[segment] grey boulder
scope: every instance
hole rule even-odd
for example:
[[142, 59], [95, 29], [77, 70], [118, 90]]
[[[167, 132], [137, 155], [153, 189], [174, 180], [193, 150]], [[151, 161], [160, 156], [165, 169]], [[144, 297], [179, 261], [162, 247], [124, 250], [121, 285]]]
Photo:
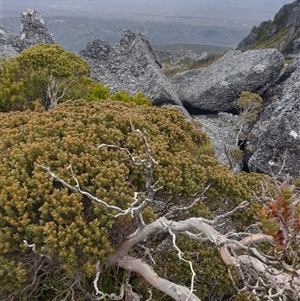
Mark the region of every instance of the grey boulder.
[[172, 78], [172, 82], [178, 94], [181, 101], [186, 108], [190, 110], [196, 110], [206, 112], [229, 112], [236, 108], [236, 102], [241, 91], [248, 91], [261, 94], [269, 88], [277, 78], [284, 64], [284, 58], [276, 49], [264, 49], [262, 50], [250, 50], [243, 53], [237, 50], [233, 50], [228, 52], [209, 67], [180, 73]]
[[270, 103], [261, 116], [259, 120], [248, 136], [248, 150], [253, 153], [248, 163], [250, 170], [271, 174], [277, 174], [281, 171], [282, 175], [289, 174], [298, 178], [300, 171], [300, 80], [300, 55], [292, 61], [292, 63], [283, 76], [279, 85], [272, 89], [273, 95], [269, 95]]
[[215, 155], [218, 160], [220, 164], [226, 165], [231, 168], [235, 172], [239, 172], [242, 168], [242, 162], [234, 162], [230, 157], [230, 151], [237, 148], [236, 142], [237, 132], [234, 126], [238, 125], [240, 119], [239, 116], [230, 114], [230, 113], [221, 112], [216, 115], [202, 115], [192, 116], [196, 121], [200, 122], [204, 131], [208, 136], [215, 151]]
[[99, 39], [94, 39], [87, 45], [86, 49], [79, 52], [79, 56], [87, 60], [91, 67], [91, 77], [95, 80], [110, 87], [112, 93], [119, 91], [125, 91], [134, 96], [139, 90], [156, 105], [168, 104], [183, 107], [174, 88], [170, 82], [165, 76], [162, 71], [160, 61], [158, 56], [152, 47], [148, 39], [142, 34], [136, 34], [129, 30], [127, 30], [116, 45], [112, 47], [106, 42]]

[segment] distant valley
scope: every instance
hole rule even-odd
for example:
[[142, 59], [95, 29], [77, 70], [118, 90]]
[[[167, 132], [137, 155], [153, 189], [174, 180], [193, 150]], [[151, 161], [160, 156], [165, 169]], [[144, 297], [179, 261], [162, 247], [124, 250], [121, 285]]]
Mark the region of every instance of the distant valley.
[[[129, 29], [135, 32], [141, 32], [147, 36], [153, 45], [161, 45], [178, 43], [191, 44], [214, 45], [221, 45], [233, 48], [250, 32], [246, 29], [197, 26], [188, 25], [177, 23], [173, 24], [169, 24], [157, 22], [151, 22], [135, 21], [123, 19], [104, 19], [100, 18], [79, 16], [75, 17], [59, 16], [61, 17], [44, 17], [44, 18], [49, 29], [53, 34], [58, 43], [68, 50], [77, 52], [85, 48], [86, 45], [94, 36], [106, 41], [111, 45], [115, 44], [122, 34], [124, 30]], [[17, 33], [19, 30], [19, 18], [12, 17], [3, 19], [3, 25], [12, 29]]]
[[41, 13], [47, 23], [49, 29], [54, 35], [58, 43], [68, 50], [76, 52], [81, 51], [93, 37], [98, 37], [109, 42], [113, 46], [126, 28], [135, 31], [144, 33], [154, 45], [161, 45], [177, 43], [226, 46], [233, 48], [248, 34], [254, 25], [259, 25], [261, 21], [272, 18], [281, 6], [290, 1], [286, 0], [271, 1], [267, 0], [260, 1], [230, 0], [219, 1], [215, 0], [205, 0], [200, 2], [195, 0], [170, 0], [162, 1], [158, 0], [144, 1], [131, 0], [123, 1], [114, 0], [106, 1], [87, 0], [83, 2], [78, 0], [72, 1], [53, 1], [49, 2], [28, 0], [21, 1], [17, 0], [2, 0], [2, 25], [12, 28], [17, 34], [19, 30], [19, 15], [22, 11], [26, 11], [28, 7], [35, 9]]

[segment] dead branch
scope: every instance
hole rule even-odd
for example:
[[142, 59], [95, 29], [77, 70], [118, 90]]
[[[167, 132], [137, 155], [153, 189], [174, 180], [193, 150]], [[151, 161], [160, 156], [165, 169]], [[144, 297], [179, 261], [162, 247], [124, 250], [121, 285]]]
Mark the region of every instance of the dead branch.
[[[243, 281], [245, 289], [249, 289], [257, 299], [266, 295], [269, 301], [279, 297], [286, 301], [289, 296], [296, 299], [300, 292], [300, 267], [294, 263], [280, 266], [278, 258], [267, 255], [260, 251], [258, 247], [259, 243], [266, 243], [273, 244], [273, 237], [260, 233], [253, 234], [248, 232], [223, 234], [216, 230], [229, 217], [237, 211], [246, 209], [252, 202], [243, 202], [234, 209], [211, 220], [200, 217], [192, 217], [178, 222], [168, 218], [173, 216], [176, 212], [189, 209], [203, 198], [208, 186], [199, 198], [195, 199], [189, 206], [172, 208], [170, 213], [148, 224], [144, 222], [142, 214], [145, 208], [154, 202], [155, 194], [157, 190], [153, 174], [157, 163], [152, 156], [146, 138], [141, 131], [135, 130], [140, 136], [144, 144], [146, 159], [137, 158], [132, 155], [127, 148], [123, 148], [113, 145], [102, 144], [98, 148], [106, 147], [124, 151], [128, 156], [132, 164], [139, 166], [145, 170], [147, 177], [145, 197], [141, 192], [135, 192], [132, 203], [125, 209], [111, 205], [81, 189], [78, 181], [74, 174], [71, 165], [69, 167], [75, 186], [71, 185], [51, 171], [50, 168], [39, 165], [38, 166], [45, 171], [53, 178], [71, 191], [79, 193], [98, 203], [113, 212], [118, 212], [115, 216], [131, 214], [135, 218], [137, 229], [127, 237], [114, 253], [107, 258], [107, 264], [121, 267], [130, 272], [136, 272], [155, 288], [165, 293], [175, 300], [182, 301], [201, 301], [194, 293], [194, 281], [195, 273], [191, 262], [183, 258], [182, 252], [176, 244], [176, 235], [183, 235], [191, 239], [202, 241], [208, 241], [217, 247], [225, 264], [236, 268], [238, 277]], [[172, 282], [166, 279], [159, 277], [151, 266], [140, 259], [129, 256], [129, 251], [136, 245], [148, 250], [144, 245], [147, 240], [161, 234], [169, 234], [172, 238], [172, 246], [176, 249], [179, 259], [189, 264], [192, 276], [190, 288]], [[119, 295], [102, 293], [97, 285], [101, 272], [98, 265], [96, 269], [96, 274], [93, 284], [99, 301], [105, 298], [113, 300], [121, 300], [124, 295], [125, 286], [121, 287]], [[34, 251], [35, 245], [29, 245], [26, 241], [26, 245]], [[152, 260], [154, 267], [156, 263]]]

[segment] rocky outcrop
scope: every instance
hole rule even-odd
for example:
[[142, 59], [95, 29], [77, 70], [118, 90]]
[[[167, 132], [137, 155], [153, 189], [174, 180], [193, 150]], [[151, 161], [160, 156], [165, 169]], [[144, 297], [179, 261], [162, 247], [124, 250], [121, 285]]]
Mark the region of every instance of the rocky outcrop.
[[271, 89], [273, 96], [270, 92], [268, 97], [271, 102], [263, 112], [259, 120], [250, 133], [248, 139], [248, 143], [247, 147], [248, 151], [253, 153], [248, 164], [251, 171], [257, 171], [270, 174], [271, 173], [277, 174], [282, 169], [283, 175], [288, 173], [293, 176], [298, 177], [300, 172], [300, 105], [299, 97], [300, 93], [300, 55], [294, 60], [281, 79], [280, 83]]
[[[263, 96], [264, 102], [263, 111], [257, 123], [251, 123], [251, 127], [246, 129], [244, 138], [246, 143], [241, 146], [244, 151], [243, 168], [247, 170], [269, 174], [276, 174], [281, 170], [282, 176], [289, 174], [297, 178], [300, 173], [300, 104], [299, 100], [300, 90], [300, 56], [294, 59], [292, 63], [284, 73], [280, 73], [284, 63], [283, 57], [276, 49], [266, 49], [264, 50], [254, 50], [243, 53], [239, 51], [232, 51], [228, 53], [208, 68], [185, 72], [175, 76], [172, 80], [184, 105], [192, 111], [204, 114], [211, 112], [220, 112], [214, 115], [193, 116], [202, 124], [203, 128], [210, 138], [216, 152], [216, 156], [222, 164], [228, 165], [228, 158], [225, 153], [225, 148], [228, 150], [236, 148], [236, 132], [232, 130], [239, 121], [239, 117], [224, 112], [235, 108], [237, 98], [240, 92], [245, 90], [257, 93]], [[237, 171], [242, 165], [237, 164], [233, 170]]]
[[146, 95], [155, 105], [170, 104], [182, 106], [177, 94], [172, 85], [162, 72], [160, 61], [158, 56], [145, 36], [141, 34], [136, 34], [127, 29], [119, 41], [114, 47], [110, 47], [107, 43], [99, 39], [93, 39], [87, 46], [85, 50], [79, 52], [79, 56], [88, 61], [91, 67], [91, 75], [93, 79], [102, 83], [110, 87], [112, 93], [119, 91], [125, 91], [134, 96], [139, 90]]
[[106, 62], [108, 59], [112, 48], [111, 47], [107, 42], [100, 39], [94, 38], [88, 45], [87, 43], [86, 49], [81, 51], [79, 55], [86, 58], [91, 61], [102, 61]]
[[38, 43], [43, 43], [52, 44], [56, 43], [53, 37], [52, 33], [49, 32], [47, 27], [41, 14], [32, 9], [28, 9], [28, 11], [21, 14], [21, 28], [19, 42], [19, 48], [21, 51], [27, 48], [29, 48]]
[[276, 49], [266, 49], [264, 50], [254, 50], [243, 53], [240, 51], [231, 50], [209, 67], [180, 73], [172, 78], [172, 82], [178, 94], [181, 101], [186, 108], [191, 111], [208, 112], [221, 112], [219, 111], [229, 112], [236, 108], [236, 102], [241, 91], [248, 91], [261, 94], [271, 86], [277, 78], [284, 64], [283, 56]]
[[272, 22], [270, 19], [269, 21], [265, 21], [261, 23], [259, 27], [255, 26], [251, 29], [251, 31], [248, 36], [245, 37], [238, 45], [236, 49], [238, 50], [245, 51], [250, 49], [252, 47], [251, 46], [255, 45], [262, 36], [262, 32], [264, 32], [264, 35], [269, 36], [269, 28], [271, 27], [272, 23]]
[[[194, 117], [199, 121], [210, 138], [220, 162], [228, 165], [228, 157], [224, 150], [237, 149], [237, 145], [245, 152], [243, 162], [252, 171], [277, 174], [281, 170], [282, 174], [288, 173], [295, 177], [300, 175], [300, 104], [299, 100], [300, 90], [300, 55], [295, 59], [285, 72], [281, 73], [285, 58], [276, 49], [251, 50], [243, 53], [237, 50], [228, 52], [209, 67], [180, 73], [169, 81], [162, 72], [160, 59], [145, 36], [141, 34], [136, 34], [128, 30], [114, 47], [99, 39], [93, 39], [79, 55], [89, 62], [92, 71], [91, 76], [96, 80], [110, 87], [112, 93], [123, 90], [134, 96], [140, 90], [156, 105], [166, 104], [177, 108], [188, 118], [190, 117], [182, 104], [192, 113], [211, 114]], [[17, 36], [10, 29], [0, 28], [0, 52], [6, 57], [14, 56], [22, 50], [40, 42], [49, 43], [56, 43], [52, 36], [49, 32], [40, 14], [31, 10], [21, 16], [21, 35]], [[263, 98], [264, 104], [263, 110], [258, 121], [249, 122], [241, 140], [237, 141], [238, 124], [242, 117], [230, 114], [233, 110], [236, 114], [236, 101], [242, 91], [248, 91], [260, 94]], [[292, 27], [298, 19], [298, 5], [284, 22]], [[271, 37], [278, 28], [271, 22], [264, 22], [267, 29], [266, 36]], [[241, 162], [237, 162], [235, 172], [241, 167]], [[259, 27], [255, 33], [260, 34]]]
[[1, 27], [0, 28], [0, 56], [7, 58], [15, 56], [18, 54], [18, 36], [11, 30], [7, 28]]
[[253, 27], [249, 35], [244, 38], [239, 44], [237, 48], [238, 49], [243, 51], [254, 48], [277, 48], [283, 55], [288, 56], [292, 56], [300, 52], [300, 41], [299, 37], [300, 33], [300, 1], [294, 1], [293, 3], [287, 4], [283, 6], [275, 16], [273, 21], [269, 20], [261, 23], [258, 27]]
[[39, 13], [32, 9], [28, 9], [28, 11], [21, 14], [21, 30], [19, 36], [15, 34], [12, 30], [0, 27], [0, 55], [7, 58], [15, 56], [23, 50], [33, 46], [38, 43], [43, 43], [52, 44], [56, 43], [54, 38], [52, 34], [48, 31], [47, 27], [42, 17]]
[[[269, 49], [257, 51], [247, 51], [241, 56], [235, 51], [228, 55], [233, 59], [229, 65], [223, 64], [229, 59], [225, 57], [215, 63], [211, 70], [202, 70], [187, 72], [176, 77], [187, 74], [196, 76], [197, 80], [192, 83], [198, 90], [205, 91], [202, 87], [207, 86], [211, 88], [202, 93], [198, 101], [201, 104], [197, 106], [191, 103], [192, 108], [199, 108], [199, 112], [206, 115], [194, 116], [203, 126], [204, 131], [208, 134], [216, 152], [216, 156], [222, 164], [228, 165], [228, 158], [225, 153], [225, 148], [228, 150], [236, 148], [236, 142], [237, 133], [233, 130], [240, 120], [239, 116], [235, 116], [222, 112], [235, 105], [228, 100], [230, 95], [224, 83], [220, 84], [226, 88], [219, 88], [218, 82], [214, 82], [215, 77], [221, 81], [226, 81], [231, 89], [237, 91], [235, 85], [242, 85], [242, 90], [248, 90], [261, 94], [264, 100], [264, 107], [258, 121], [249, 124], [243, 135], [244, 142], [241, 147], [244, 152], [243, 165], [237, 164], [233, 170], [238, 171], [239, 166], [251, 171], [277, 175], [279, 171], [283, 177], [287, 174], [297, 178], [300, 174], [300, 104], [299, 100], [300, 90], [300, 56], [294, 59], [292, 63], [284, 73], [280, 73], [283, 63], [283, 57], [275, 50]], [[186, 77], [184, 84], [176, 89], [183, 89], [183, 94], [187, 94], [186, 99], [182, 101], [186, 105], [188, 99], [193, 98], [187, 91], [192, 88], [188, 86], [192, 77]], [[255, 62], [254, 57], [257, 53], [261, 58], [260, 62], [244, 68], [250, 62]], [[214, 111], [214, 107], [221, 111], [217, 114], [208, 116], [206, 111]], [[251, 90], [249, 85], [254, 85], [256, 80], [256, 90]], [[263, 72], [267, 78], [261, 78], [259, 72]], [[174, 84], [178, 84], [177, 80], [175, 76]], [[263, 69], [268, 65], [270, 69]], [[232, 104], [227, 107], [223, 105]]]

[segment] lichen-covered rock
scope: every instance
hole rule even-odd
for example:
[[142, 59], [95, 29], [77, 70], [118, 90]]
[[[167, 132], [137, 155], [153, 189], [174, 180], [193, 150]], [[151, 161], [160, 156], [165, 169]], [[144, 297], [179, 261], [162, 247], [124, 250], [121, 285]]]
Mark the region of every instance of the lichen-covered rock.
[[242, 165], [242, 161], [236, 162], [231, 161], [230, 155], [230, 151], [237, 148], [236, 144], [236, 140], [237, 132], [235, 127], [239, 121], [239, 116], [223, 112], [218, 113], [220, 114], [214, 115], [203, 115], [193, 116], [195, 120], [200, 122], [203, 128], [203, 130], [208, 136], [215, 151], [215, 155], [218, 160], [220, 164], [226, 165], [231, 168], [236, 172], [241, 171]]
[[53, 44], [56, 43], [53, 37], [52, 33], [50, 33], [40, 13], [28, 8], [28, 11], [21, 14], [21, 28], [20, 35], [16, 35], [12, 30], [6, 28], [0, 27], [0, 56], [7, 58], [16, 56], [23, 50], [31, 47], [39, 43]]
[[277, 174], [282, 169], [282, 174], [289, 174], [293, 176], [299, 176], [300, 170], [300, 103], [299, 99], [300, 91], [300, 55], [292, 61], [292, 63], [283, 76], [278, 85], [271, 89], [272, 93], [268, 96], [271, 102], [262, 114], [259, 120], [251, 132], [248, 138], [248, 148], [253, 154], [248, 163], [250, 170], [263, 172], [268, 174], [272, 173]]
[[28, 11], [21, 14], [21, 28], [19, 42], [19, 47], [21, 51], [34, 45], [40, 43], [52, 44], [56, 43], [52, 33], [49, 32], [47, 27], [41, 14], [32, 9], [28, 9]]
[[261, 94], [269, 88], [274, 82], [278, 76], [284, 64], [283, 56], [276, 49], [266, 49], [262, 50], [253, 50], [242, 53], [241, 51], [231, 50], [213, 64], [206, 68], [183, 72], [173, 77], [172, 82], [178, 94], [181, 101], [186, 108], [192, 110], [198, 110], [214, 112], [226, 111], [229, 112], [236, 107], [236, 102], [239, 96], [242, 91], [248, 91]]
[[78, 52], [80, 56], [88, 61], [91, 67], [91, 75], [93, 79], [102, 83], [110, 87], [112, 93], [119, 91], [125, 91], [134, 96], [139, 90], [150, 99], [152, 103], [157, 105], [170, 104], [182, 106], [177, 94], [172, 85], [162, 72], [160, 61], [158, 56], [145, 36], [141, 34], [136, 34], [129, 30], [127, 30], [116, 45], [112, 48], [104, 41], [97, 39], [93, 39], [87, 46], [85, 50]]
[[13, 31], [8, 28], [0, 27], [0, 57], [4, 57], [7, 58], [15, 56], [18, 54], [18, 47], [17, 49], [18, 43], [18, 37]]
[[81, 51], [80, 54], [83, 57], [85, 57], [90, 60], [99, 60], [104, 62], [108, 60], [111, 49], [111, 47], [107, 42], [97, 38], [95, 38], [87, 44], [86, 49]]

